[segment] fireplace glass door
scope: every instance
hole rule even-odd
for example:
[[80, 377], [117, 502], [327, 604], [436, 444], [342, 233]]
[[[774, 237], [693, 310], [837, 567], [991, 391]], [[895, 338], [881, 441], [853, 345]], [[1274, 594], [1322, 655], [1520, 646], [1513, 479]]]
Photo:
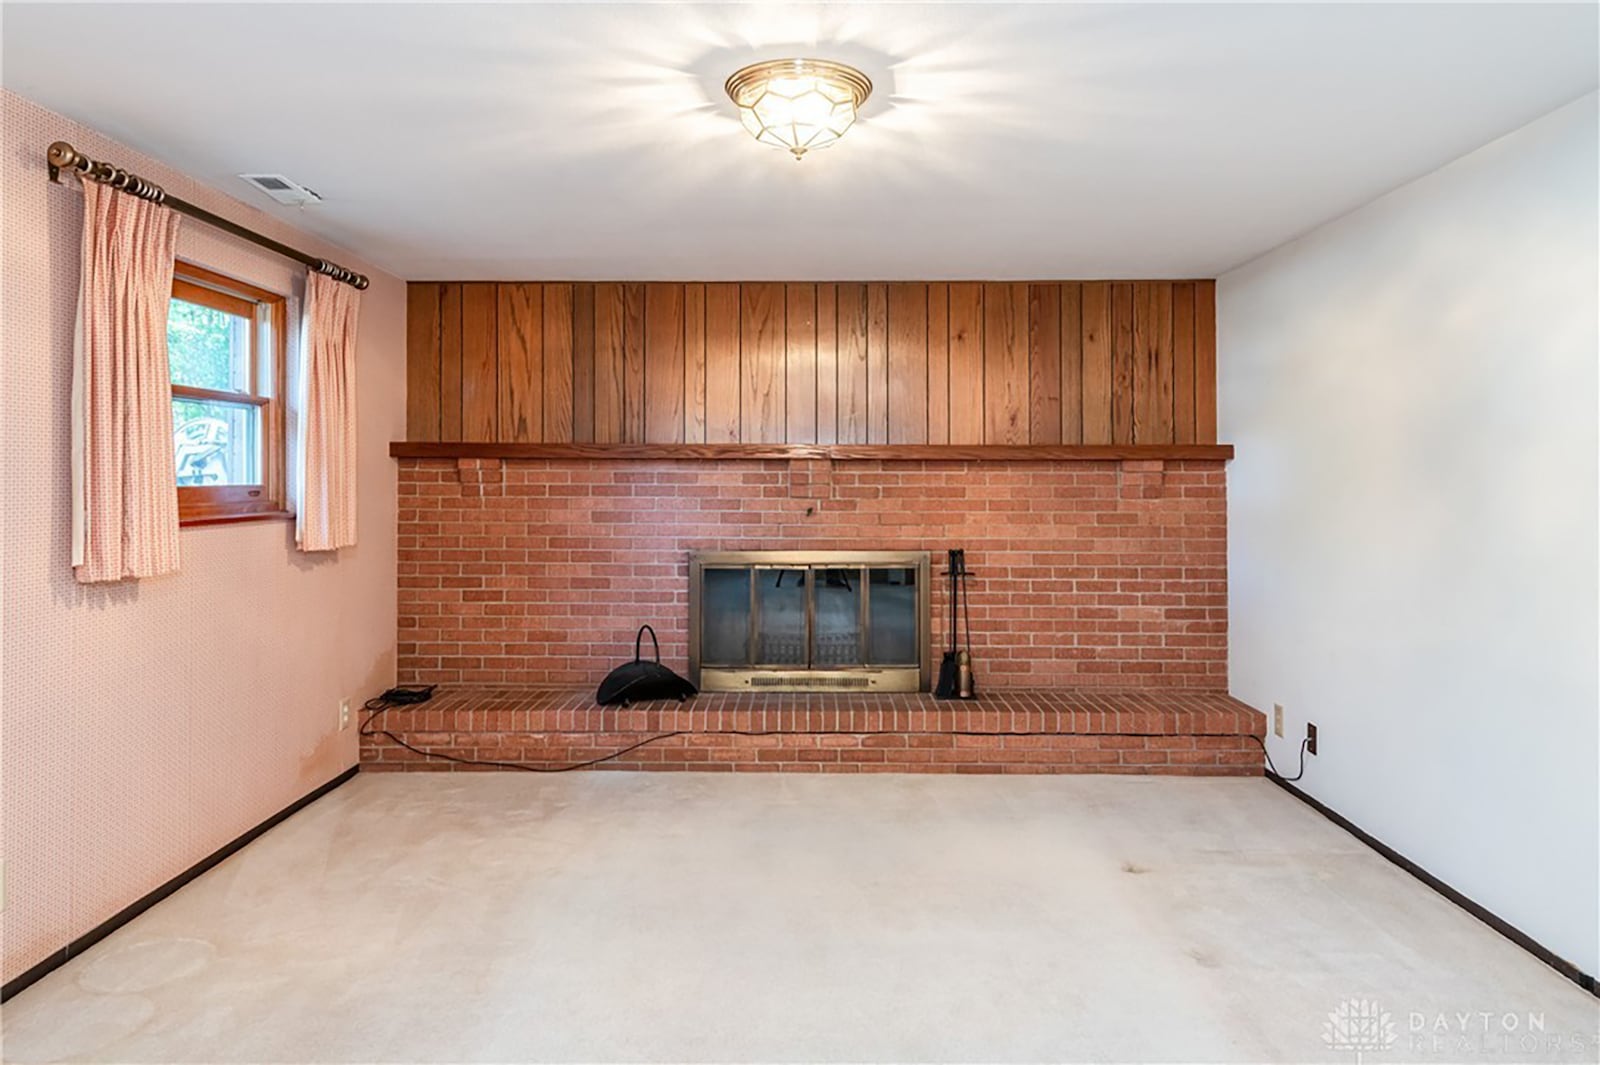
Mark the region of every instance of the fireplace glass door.
[[924, 552], [747, 552], [698, 553], [691, 557], [691, 678], [705, 690], [864, 690], [911, 691], [925, 688], [928, 670], [928, 555]]

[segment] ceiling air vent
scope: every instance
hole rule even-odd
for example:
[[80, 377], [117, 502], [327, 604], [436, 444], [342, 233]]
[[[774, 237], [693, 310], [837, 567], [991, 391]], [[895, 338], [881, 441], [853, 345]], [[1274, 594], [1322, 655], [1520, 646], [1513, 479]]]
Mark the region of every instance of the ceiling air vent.
[[319, 202], [323, 199], [317, 192], [280, 174], [242, 174], [238, 176], [281, 204], [298, 207]]

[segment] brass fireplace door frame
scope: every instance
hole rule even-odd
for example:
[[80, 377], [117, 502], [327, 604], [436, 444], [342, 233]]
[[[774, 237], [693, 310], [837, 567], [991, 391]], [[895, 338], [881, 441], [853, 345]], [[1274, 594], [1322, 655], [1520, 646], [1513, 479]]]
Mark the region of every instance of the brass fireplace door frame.
[[[932, 675], [931, 617], [931, 554], [926, 551], [817, 551], [771, 550], [763, 551], [698, 551], [689, 553], [689, 680], [703, 691], [913, 692], [930, 690]], [[703, 577], [705, 568], [751, 569], [784, 568], [815, 570], [885, 567], [915, 569], [918, 590], [916, 613], [918, 664], [899, 666], [869, 665], [821, 668], [787, 665], [701, 666]], [[814, 632], [814, 582], [808, 582], [806, 631], [808, 646]], [[863, 595], [862, 629], [869, 628], [870, 590]], [[751, 638], [753, 655], [756, 617], [753, 613]]]

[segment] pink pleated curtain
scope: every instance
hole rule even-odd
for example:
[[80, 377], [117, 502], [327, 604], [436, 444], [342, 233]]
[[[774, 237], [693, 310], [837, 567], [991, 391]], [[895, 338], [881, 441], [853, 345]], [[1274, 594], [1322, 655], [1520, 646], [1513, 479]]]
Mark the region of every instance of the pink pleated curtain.
[[81, 274], [72, 393], [72, 561], [78, 582], [89, 583], [151, 577], [176, 571], [179, 565], [178, 518], [167, 341], [167, 316], [173, 278], [178, 216], [167, 208], [85, 179]]
[[356, 544], [356, 426], [355, 359], [360, 292], [351, 286], [312, 271], [308, 276], [304, 315], [304, 361], [300, 443], [300, 498], [297, 510], [296, 540], [302, 551], [327, 551]]

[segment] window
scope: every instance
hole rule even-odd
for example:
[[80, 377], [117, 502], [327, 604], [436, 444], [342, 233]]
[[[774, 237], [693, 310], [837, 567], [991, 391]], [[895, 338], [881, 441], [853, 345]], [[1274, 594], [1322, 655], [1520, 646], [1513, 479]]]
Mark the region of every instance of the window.
[[168, 342], [180, 524], [190, 525], [285, 516], [284, 371], [286, 359], [286, 304], [283, 297], [185, 263], [177, 263], [168, 320]]

